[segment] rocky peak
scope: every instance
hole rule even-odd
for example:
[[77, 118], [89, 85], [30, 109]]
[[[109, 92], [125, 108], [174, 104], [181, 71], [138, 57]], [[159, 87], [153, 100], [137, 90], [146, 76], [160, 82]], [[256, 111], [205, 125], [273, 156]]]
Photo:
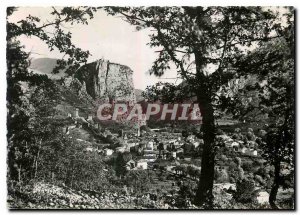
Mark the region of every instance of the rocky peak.
[[74, 76], [74, 78], [78, 79], [81, 83], [86, 88], [86, 92], [95, 100], [102, 100], [106, 101], [110, 100], [121, 101], [129, 101], [134, 102], [136, 101], [134, 88], [132, 75], [133, 71], [129, 67], [115, 63], [112, 63], [103, 59], [101, 59], [94, 62], [87, 64], [83, 66], [78, 70]]
[[115, 63], [102, 59], [89, 63], [79, 68], [73, 76], [68, 76], [62, 71], [58, 74], [52, 74], [53, 69], [57, 64], [57, 59], [47, 58], [39, 58], [34, 60], [33, 58], [30, 70], [38, 74], [46, 74], [51, 79], [62, 84], [62, 90], [65, 91], [66, 98], [72, 97], [72, 101], [66, 100], [66, 102], [76, 106], [81, 106], [75, 101], [85, 101], [89, 104], [98, 107], [99, 103], [106, 102], [110, 100], [136, 102], [136, 98], [132, 75], [133, 75], [133, 71], [129, 67]]

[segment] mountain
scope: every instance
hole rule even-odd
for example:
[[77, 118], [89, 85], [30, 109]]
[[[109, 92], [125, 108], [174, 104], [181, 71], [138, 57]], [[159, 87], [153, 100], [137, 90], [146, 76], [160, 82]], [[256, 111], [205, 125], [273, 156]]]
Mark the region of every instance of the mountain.
[[[132, 77], [133, 71], [127, 66], [116, 63], [111, 62], [107, 60], [101, 59], [84, 65], [77, 70], [73, 77], [67, 77], [63, 70], [57, 74], [52, 74], [53, 70], [57, 64], [57, 59], [49, 58], [40, 58], [36, 59], [33, 59], [30, 66], [30, 70], [38, 74], [46, 74], [50, 78], [54, 80], [58, 80], [63, 78], [66, 86], [68, 87], [76, 85], [77, 91], [85, 91], [92, 99], [97, 100], [102, 100], [106, 101], [110, 100], [125, 101], [135, 102], [136, 98], [134, 86]], [[138, 90], [139, 96], [141, 92]]]
[[126, 101], [134, 103], [136, 102], [135, 94], [132, 75], [133, 75], [133, 71], [127, 66], [100, 59], [94, 62], [85, 65], [78, 69], [75, 74], [74, 78], [79, 80], [82, 85], [84, 86], [86, 91], [93, 99], [97, 100], [112, 101], [110, 100], [121, 101]]
[[65, 76], [67, 75], [62, 70], [60, 73], [56, 74], [52, 74], [53, 69], [54, 69], [57, 64], [57, 60], [59, 59], [49, 58], [37, 58], [32, 60], [29, 69], [35, 73], [40, 74], [46, 74], [49, 78], [54, 79], [60, 79]]
[[68, 76], [62, 71], [58, 74], [51, 74], [56, 65], [57, 59], [47, 58], [40, 58], [38, 59], [33, 59], [31, 63], [30, 70], [38, 74], [45, 74], [57, 84], [61, 96], [60, 105], [58, 105], [59, 115], [65, 115], [74, 112], [75, 108], [79, 108], [79, 112], [82, 116], [86, 116], [91, 113], [95, 114], [100, 103], [112, 100], [119, 101], [127, 101], [136, 102], [136, 96], [132, 77], [133, 71], [127, 66], [115, 63], [102, 59], [89, 63], [79, 68], [73, 76]]

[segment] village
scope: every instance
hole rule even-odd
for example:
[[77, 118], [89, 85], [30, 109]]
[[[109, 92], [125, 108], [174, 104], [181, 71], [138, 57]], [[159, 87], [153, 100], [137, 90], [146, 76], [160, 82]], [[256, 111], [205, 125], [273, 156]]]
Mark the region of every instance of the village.
[[[122, 154], [130, 154], [130, 159], [125, 163], [126, 172], [142, 170], [162, 172], [163, 171], [166, 175], [189, 179], [197, 183], [201, 169], [201, 160], [199, 156], [201, 152], [204, 143], [200, 133], [186, 132], [169, 127], [159, 128], [148, 128], [146, 120], [141, 120], [134, 126], [129, 128], [111, 131], [107, 128], [103, 128], [95, 116], [89, 115], [85, 118], [79, 114], [78, 107], [73, 114], [68, 114], [67, 119], [72, 122], [63, 129], [69, 137], [72, 138], [72, 133], [77, 129], [92, 131], [97, 137], [101, 136], [100, 140], [96, 138], [92, 141], [77, 138], [76, 141], [81, 142], [84, 146], [83, 150], [87, 153], [98, 153], [108, 160], [113, 159]], [[267, 203], [269, 194], [260, 188], [265, 184], [262, 179], [262, 175], [253, 174], [253, 168], [257, 173], [262, 167], [267, 172], [271, 172], [270, 166], [264, 168], [265, 161], [261, 156], [259, 146], [263, 136], [266, 132], [260, 129], [255, 136], [252, 128], [248, 128], [247, 132], [244, 136], [238, 127], [232, 134], [226, 134], [218, 128], [217, 137], [215, 167], [215, 183], [216, 189], [227, 190], [236, 190], [235, 182], [241, 168], [245, 178], [252, 177], [256, 182], [255, 186], [258, 191], [257, 198], [260, 203]], [[170, 183], [174, 184], [171, 179]]]
[[[167, 128], [161, 129], [162, 128], [144, 129], [140, 129], [147, 126], [147, 120], [138, 121], [138, 126], [135, 128], [124, 130], [122, 129], [119, 133], [113, 133], [106, 129], [102, 133], [104, 138], [108, 137], [117, 140], [118, 144], [111, 144], [103, 143], [99, 148], [88, 147], [84, 150], [88, 152], [96, 151], [106, 156], [110, 156], [116, 153], [130, 152], [138, 159], [130, 160], [128, 163], [128, 170], [142, 169], [146, 169], [158, 159], [165, 160], [175, 160], [179, 161], [181, 160], [190, 161], [193, 157], [198, 156], [197, 152], [203, 147], [203, 139], [199, 138], [194, 134], [190, 134], [185, 137], [182, 136], [182, 132], [176, 132], [172, 133], [171, 128]], [[248, 141], [242, 140], [238, 137], [242, 135], [239, 129], [236, 130], [235, 136], [231, 137], [225, 134], [216, 135], [218, 140], [224, 143], [224, 147], [243, 156], [258, 157], [258, 142], [255, 142], [256, 138], [253, 133], [253, 129], [249, 128], [249, 133], [253, 135]], [[74, 114], [68, 114], [68, 118], [73, 120], [74, 124], [64, 128], [67, 135], [71, 130], [77, 128], [88, 127], [96, 129], [100, 128], [100, 123], [93, 120], [96, 118], [89, 114], [86, 118], [79, 116], [79, 111], [77, 107]], [[262, 130], [261, 135], [265, 132]], [[80, 141], [84, 140], [76, 139]]]

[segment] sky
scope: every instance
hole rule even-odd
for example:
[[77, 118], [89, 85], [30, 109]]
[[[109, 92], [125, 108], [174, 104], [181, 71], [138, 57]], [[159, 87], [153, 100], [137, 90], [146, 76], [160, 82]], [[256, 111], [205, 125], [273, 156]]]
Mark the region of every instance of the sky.
[[[76, 46], [88, 51], [93, 55], [89, 57], [88, 62], [92, 62], [102, 58], [110, 61], [128, 66], [133, 70], [133, 80], [135, 88], [144, 90], [148, 85], [151, 85], [160, 81], [165, 82], [170, 82], [178, 84], [182, 81], [177, 77], [177, 73], [174, 66], [160, 78], [156, 77], [148, 72], [157, 56], [156, 50], [151, 48], [146, 44], [150, 41], [148, 34], [151, 33], [149, 29], [138, 31], [133, 26], [121, 19], [121, 16], [108, 16], [106, 12], [99, 10], [94, 15], [94, 19], [90, 20], [88, 25], [76, 24], [78, 25], [65, 25], [65, 30], [72, 32], [72, 41]], [[29, 38], [25, 36], [21, 36], [19, 39], [24, 46], [26, 51], [32, 53], [32, 57], [37, 58], [45, 57], [54, 58], [60, 58], [64, 55], [55, 50], [50, 52], [46, 44], [38, 38], [34, 37]], [[40, 17], [42, 22], [48, 22], [53, 19], [51, 14], [52, 8], [50, 7], [20, 7], [10, 18], [10, 22], [16, 22], [30, 15]], [[266, 7], [266, 9], [271, 9], [282, 14], [286, 11], [284, 8], [271, 7]], [[207, 65], [207, 72], [215, 71], [217, 65]], [[255, 47], [245, 48], [251, 50]], [[282, 19], [280, 23], [284, 23]]]
[[[130, 25], [119, 17], [107, 16], [104, 11], [99, 11], [95, 14], [94, 19], [90, 20], [88, 25], [80, 25], [66, 26], [66, 31], [70, 31], [72, 34], [72, 40], [75, 45], [85, 50], [89, 50], [92, 55], [89, 57], [88, 62], [94, 61], [98, 59], [103, 58], [112, 62], [129, 66], [133, 71], [133, 79], [135, 88], [144, 90], [147, 85], [151, 85], [160, 81], [177, 83], [181, 83], [179, 79], [176, 80], [177, 74], [175, 69], [169, 71], [163, 76], [159, 78], [149, 74], [148, 72], [154, 60], [156, 59], [157, 53], [146, 44], [150, 41], [148, 35], [151, 31], [149, 30], [136, 31], [135, 27]], [[50, 52], [46, 44], [38, 38], [34, 37], [29, 38], [25, 36], [19, 38], [21, 42], [25, 47], [25, 50], [32, 53], [32, 57], [37, 58], [45, 57], [54, 58], [61, 58], [63, 55], [56, 50]], [[30, 15], [40, 17], [42, 21], [48, 21], [52, 20], [50, 13], [52, 9], [48, 7], [21, 7], [10, 17], [10, 21], [15, 22], [25, 18], [29, 13]]]

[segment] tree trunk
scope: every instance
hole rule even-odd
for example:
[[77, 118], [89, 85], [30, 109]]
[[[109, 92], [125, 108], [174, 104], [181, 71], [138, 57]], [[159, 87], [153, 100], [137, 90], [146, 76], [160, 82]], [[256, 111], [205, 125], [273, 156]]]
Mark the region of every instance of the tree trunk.
[[38, 162], [41, 148], [42, 140], [40, 140], [39, 145], [39, 146], [36, 158], [35, 159], [35, 168], [34, 177], [36, 180], [38, 166]]
[[214, 148], [215, 134], [214, 115], [213, 116], [214, 111], [210, 99], [201, 100], [203, 99], [197, 99], [200, 103], [199, 105], [201, 110], [202, 120], [202, 127], [204, 144], [203, 149], [202, 155], [201, 170], [200, 178], [197, 193], [196, 191], [195, 203], [196, 205], [205, 207], [206, 208], [212, 208], [213, 204], [213, 195], [212, 193], [214, 177]]
[[203, 133], [203, 137], [204, 143], [202, 155], [201, 170], [200, 178], [198, 188], [195, 199], [195, 204], [199, 206], [203, 206], [205, 208], [213, 208], [213, 197], [212, 193], [214, 176], [214, 151], [215, 131], [214, 116], [214, 112], [212, 104], [211, 87], [208, 77], [204, 74], [203, 69], [205, 65], [205, 62], [202, 55], [200, 49], [194, 53], [195, 57], [196, 70], [197, 90], [197, 98], [199, 105], [202, 117], [202, 124], [201, 129]]
[[272, 209], [278, 209], [278, 208], [275, 202], [276, 202], [276, 198], [277, 194], [280, 184], [280, 162], [276, 162], [274, 165], [275, 168], [274, 173], [274, 180], [271, 190], [269, 198], [269, 203]]

